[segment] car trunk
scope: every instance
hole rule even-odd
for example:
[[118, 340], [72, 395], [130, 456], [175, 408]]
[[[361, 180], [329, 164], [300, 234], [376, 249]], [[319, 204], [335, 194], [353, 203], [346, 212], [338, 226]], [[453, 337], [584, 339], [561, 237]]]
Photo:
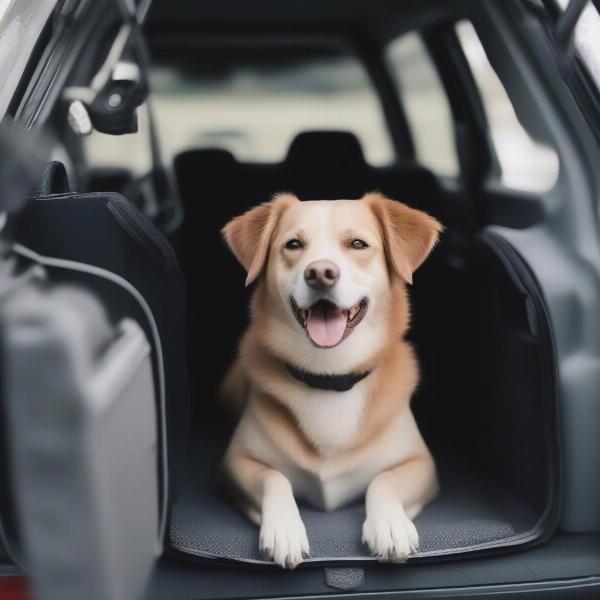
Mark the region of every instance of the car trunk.
[[[560, 477], [557, 425], [555, 361], [551, 327], [539, 286], [525, 260], [503, 236], [501, 229], [489, 228], [474, 234], [467, 231], [464, 218], [450, 209], [455, 201], [439, 193], [424, 194], [426, 172], [388, 172], [394, 185], [403, 177], [403, 198], [414, 207], [429, 211], [447, 226], [441, 242], [416, 274], [411, 288], [412, 323], [408, 336], [414, 344], [421, 366], [421, 382], [411, 402], [417, 421], [438, 465], [442, 493], [416, 519], [421, 545], [411, 562], [504, 550], [539, 542], [554, 531], [558, 514]], [[248, 167], [263, 187], [251, 187], [245, 170], [233, 175], [225, 169], [197, 169], [196, 157], [189, 163], [179, 165], [179, 181], [187, 213], [176, 243], [187, 286], [190, 391], [185, 384], [181, 277], [163, 237], [140, 218], [123, 218], [133, 210], [123, 198], [113, 194], [60, 194], [40, 196], [21, 217], [20, 241], [42, 255], [101, 266], [111, 272], [124, 272], [151, 305], [165, 353], [167, 427], [159, 437], [168, 441], [171, 498], [166, 548], [177, 556], [199, 561], [278, 568], [259, 555], [257, 530], [220, 491], [218, 483], [220, 463], [234, 424], [219, 417], [215, 390], [236, 352], [237, 341], [247, 321], [249, 290], [244, 290], [244, 272], [220, 239], [220, 228], [228, 219], [269, 196], [268, 184], [278, 189], [295, 189], [302, 199], [313, 193], [317, 178], [288, 187], [285, 180], [266, 179], [267, 167]], [[364, 564], [374, 561], [360, 539], [365, 510], [361, 502], [328, 513], [300, 506], [307, 529], [312, 552], [301, 568]], [[176, 457], [185, 437], [189, 390], [194, 418], [182, 468], [175, 473]], [[78, 223], [78, 236], [57, 235], [61, 226], [70, 228], [66, 213]], [[344, 190], [347, 197], [358, 197], [365, 182], [355, 181], [356, 188]], [[392, 197], [400, 195], [384, 180], [379, 188]], [[203, 199], [219, 198], [207, 210]], [[330, 172], [332, 185], [340, 175]]]
[[[410, 290], [413, 317], [409, 337], [414, 343], [421, 366], [422, 378], [411, 404], [422, 432], [438, 464], [442, 492], [416, 519], [421, 545], [413, 561], [505, 549], [538, 542], [551, 533], [556, 525], [560, 489], [554, 354], [551, 329], [543, 298], [527, 263], [499, 233], [491, 230], [467, 237], [454, 229], [454, 221], [443, 214], [444, 201], [425, 206], [405, 195], [409, 204], [430, 211], [448, 227], [441, 243], [417, 274]], [[219, 173], [213, 169], [190, 169], [190, 159], [179, 163], [180, 184], [187, 211], [179, 247], [189, 289], [190, 365], [195, 420], [185, 466], [171, 514], [168, 543], [177, 555], [195, 559], [267, 565], [258, 551], [258, 530], [218, 491], [219, 467], [233, 424], [219, 418], [215, 409], [216, 387], [236, 352], [236, 344], [247, 318], [248, 292], [243, 289], [244, 274], [219, 239], [219, 228], [232, 216], [257, 203], [264, 190], [243, 192], [243, 176], [218, 188]], [[328, 513], [300, 506], [312, 550], [305, 565], [358, 564], [374, 560], [360, 540], [365, 507], [359, 503]], [[210, 214], [203, 207], [202, 198], [212, 198], [221, 197]]]

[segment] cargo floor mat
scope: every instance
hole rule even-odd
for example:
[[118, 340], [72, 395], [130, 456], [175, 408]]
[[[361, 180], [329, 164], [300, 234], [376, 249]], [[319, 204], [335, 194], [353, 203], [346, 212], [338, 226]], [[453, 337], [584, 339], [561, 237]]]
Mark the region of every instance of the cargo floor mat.
[[[442, 491], [438, 499], [425, 508], [415, 521], [420, 537], [420, 551], [415, 557], [429, 557], [474, 551], [529, 542], [542, 534], [538, 524], [539, 516], [511, 494], [476, 472], [471, 472], [458, 460], [439, 464]], [[172, 548], [181, 553], [212, 559], [225, 559], [249, 563], [265, 563], [258, 550], [258, 528], [252, 524], [226, 499], [219, 493], [216, 484], [220, 459], [225, 449], [227, 433], [213, 426], [198, 434], [197, 444], [191, 448], [177, 499], [173, 507], [170, 526], [170, 541]], [[361, 530], [364, 519], [364, 505], [360, 503], [328, 513], [301, 506], [301, 514], [307, 529], [310, 546], [310, 556], [306, 562], [315, 564], [332, 562], [374, 560], [361, 542]]]

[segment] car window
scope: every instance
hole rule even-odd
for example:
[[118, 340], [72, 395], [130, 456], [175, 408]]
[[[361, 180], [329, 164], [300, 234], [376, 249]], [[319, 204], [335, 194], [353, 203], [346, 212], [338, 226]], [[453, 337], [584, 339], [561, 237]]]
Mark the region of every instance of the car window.
[[511, 102], [501, 82], [490, 63], [474, 28], [469, 21], [461, 21], [456, 26], [457, 34], [479, 90], [481, 96], [501, 170], [501, 182], [507, 187], [529, 191], [544, 191], [552, 187], [557, 178], [559, 169], [558, 155], [554, 149], [533, 140], [519, 122]]
[[[578, 51], [596, 85], [600, 88], [600, 15], [592, 2], [588, 2], [587, 6], [583, 10], [575, 27], [575, 44]], [[564, 10], [570, 2], [570, 0], [557, 0], [559, 7]]]
[[127, 170], [133, 178], [139, 177], [149, 172], [152, 167], [152, 161], [150, 127], [147, 104], [145, 103], [137, 108], [138, 132], [131, 134], [115, 135], [98, 132], [94, 129], [91, 134], [83, 137], [83, 148], [86, 164], [90, 169], [101, 168], [115, 168]]
[[450, 176], [457, 176], [459, 168], [456, 150], [452, 115], [448, 99], [433, 62], [419, 34], [415, 33], [408, 33], [393, 41], [386, 49], [386, 60], [396, 86], [408, 120], [415, 147], [416, 157], [418, 161], [438, 174]]
[[182, 60], [191, 53], [153, 51], [155, 65], [151, 75], [156, 120], [165, 158], [169, 158], [186, 149], [205, 147], [219, 147], [229, 150], [241, 161], [276, 162], [283, 160], [294, 137], [300, 132], [310, 130], [342, 130], [354, 133], [362, 145], [366, 159], [371, 165], [387, 165], [395, 158], [379, 99], [362, 64], [352, 55], [336, 48], [284, 48], [277, 47], [228, 48], [216, 47], [202, 48], [193, 53], [193, 60]]
[[46, 23], [58, 0], [31, 0], [27, 2], [11, 2], [7, 0], [0, 0], [0, 119], [5, 115], [39, 37]]

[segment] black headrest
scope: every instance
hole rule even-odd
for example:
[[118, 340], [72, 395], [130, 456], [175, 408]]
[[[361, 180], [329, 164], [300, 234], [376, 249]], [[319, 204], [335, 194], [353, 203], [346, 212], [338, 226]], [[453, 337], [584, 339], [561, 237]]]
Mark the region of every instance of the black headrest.
[[286, 159], [286, 164], [295, 169], [309, 168], [320, 170], [335, 170], [361, 169], [365, 168], [366, 164], [360, 143], [353, 133], [342, 131], [311, 131], [298, 134], [291, 144]]
[[71, 191], [66, 169], [63, 163], [58, 161], [52, 161], [46, 165], [43, 169], [39, 187], [35, 195], [48, 195], [66, 193]]
[[204, 175], [208, 169], [223, 167], [232, 167], [238, 164], [236, 159], [231, 152], [218, 148], [202, 148], [185, 151], [175, 157], [175, 163], [177, 171], [182, 167], [191, 165], [195, 171]]

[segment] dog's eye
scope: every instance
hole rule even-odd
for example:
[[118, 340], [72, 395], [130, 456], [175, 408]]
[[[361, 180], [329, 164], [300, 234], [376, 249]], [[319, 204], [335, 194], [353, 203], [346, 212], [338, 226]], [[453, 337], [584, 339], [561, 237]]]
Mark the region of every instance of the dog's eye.
[[353, 239], [350, 243], [351, 248], [356, 249], [363, 249], [368, 247], [367, 243], [360, 239]]
[[296, 250], [302, 248], [303, 246], [302, 242], [298, 239], [296, 238], [292, 238], [287, 242], [285, 247], [290, 250]]

